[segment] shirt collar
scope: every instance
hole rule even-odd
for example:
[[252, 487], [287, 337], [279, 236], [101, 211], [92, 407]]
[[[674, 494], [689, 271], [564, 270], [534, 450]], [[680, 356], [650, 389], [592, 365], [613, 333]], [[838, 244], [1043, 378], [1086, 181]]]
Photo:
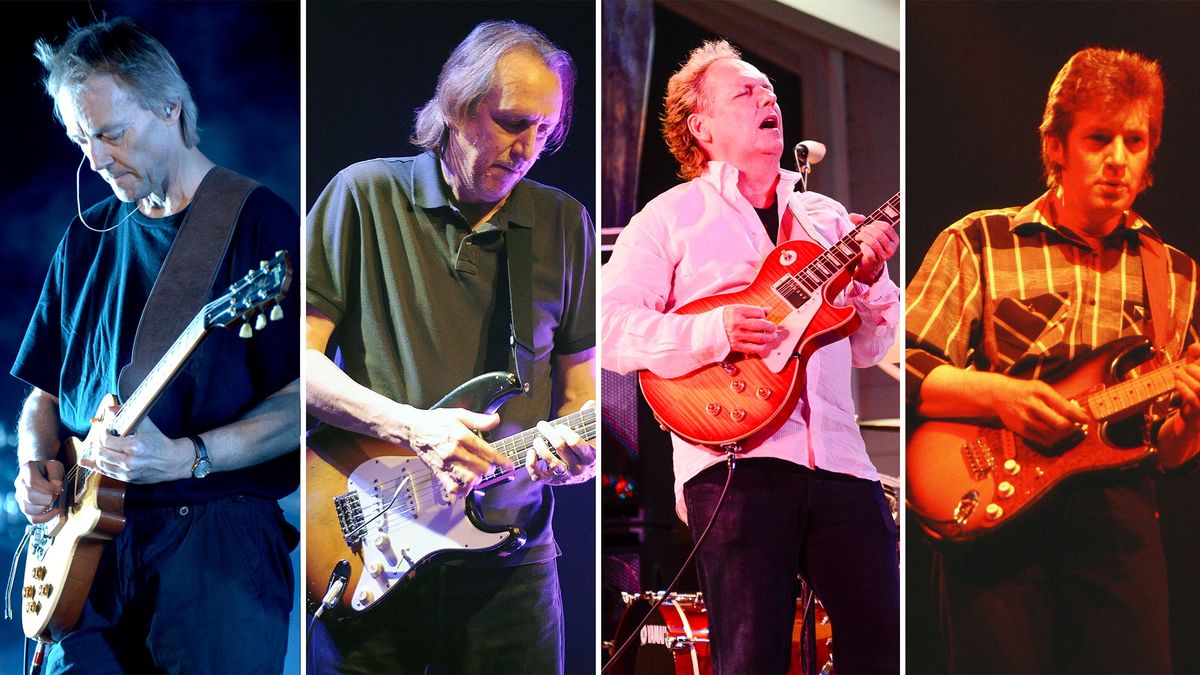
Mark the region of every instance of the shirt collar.
[[[1049, 190], [1035, 200], [1020, 209], [1011, 220], [1010, 231], [1018, 235], [1030, 234], [1039, 230], [1054, 232], [1077, 241], [1079, 237], [1064, 228], [1059, 228], [1053, 221], [1051, 204], [1054, 196], [1053, 190]], [[1122, 223], [1110, 236], [1147, 236], [1161, 241], [1161, 237], [1147, 221], [1131, 209], [1124, 213]]]
[[[428, 151], [416, 157], [413, 166], [413, 200], [416, 205], [425, 209], [449, 208], [459, 212], [453, 201], [453, 192], [442, 176], [439, 157]], [[499, 229], [506, 229], [509, 225], [531, 228], [535, 220], [533, 200], [529, 198], [526, 188], [527, 179], [522, 179], [511, 191], [505, 203], [492, 218], [490, 222]]]
[[[723, 161], [713, 160], [708, 162], [704, 172], [697, 179], [707, 182], [717, 189], [719, 193], [728, 200], [744, 199], [738, 189], [737, 184], [740, 171], [733, 165]], [[800, 180], [800, 173], [779, 168], [779, 183], [775, 194], [789, 194]]]

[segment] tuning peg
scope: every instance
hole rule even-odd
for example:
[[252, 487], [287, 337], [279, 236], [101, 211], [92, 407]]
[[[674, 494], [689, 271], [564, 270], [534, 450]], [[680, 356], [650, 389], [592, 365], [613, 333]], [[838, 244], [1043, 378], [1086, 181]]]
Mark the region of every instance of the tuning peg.
[[272, 308], [269, 314], [269, 319], [272, 321], [276, 321], [280, 320], [284, 317], [284, 313], [281, 307], [277, 304], [272, 307]]
[[253, 336], [253, 330], [249, 323], [243, 323], [239, 331], [239, 337], [244, 338], [249, 338]]
[[268, 261], [264, 260], [260, 260], [259, 267], [259, 269], [264, 271], [268, 269]]
[[254, 326], [254, 330], [261, 330], [266, 327], [267, 323], [267, 318], [261, 313], [257, 315]]

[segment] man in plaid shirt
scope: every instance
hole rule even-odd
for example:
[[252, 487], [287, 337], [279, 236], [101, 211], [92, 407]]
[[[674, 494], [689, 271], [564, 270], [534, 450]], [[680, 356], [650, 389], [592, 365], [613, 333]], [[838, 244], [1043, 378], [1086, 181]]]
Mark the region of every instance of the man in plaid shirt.
[[[1188, 361], [1175, 377], [1179, 404], [1151, 430], [1163, 468], [1183, 465], [1200, 450], [1200, 388], [1196, 264], [1187, 254], [1164, 244], [1150, 225], [1130, 209], [1135, 199], [1152, 181], [1150, 167], [1162, 135], [1163, 83], [1158, 63], [1134, 53], [1089, 47], [1071, 56], [1052, 84], [1040, 129], [1048, 192], [1024, 207], [974, 212], [941, 232], [907, 290], [907, 399], [924, 418], [998, 418], [1009, 431], [1042, 442], [1069, 436], [1090, 417], [1042, 379], [1120, 336], [1147, 335], [1169, 359]], [[1170, 672], [1165, 562], [1156, 519], [1156, 502], [1151, 472], [1144, 471], [1096, 473], [1055, 488], [1034, 512], [977, 542], [937, 552], [934, 560], [950, 669], [956, 672]], [[1156, 250], [1165, 258], [1166, 316], [1152, 316], [1146, 259]]]

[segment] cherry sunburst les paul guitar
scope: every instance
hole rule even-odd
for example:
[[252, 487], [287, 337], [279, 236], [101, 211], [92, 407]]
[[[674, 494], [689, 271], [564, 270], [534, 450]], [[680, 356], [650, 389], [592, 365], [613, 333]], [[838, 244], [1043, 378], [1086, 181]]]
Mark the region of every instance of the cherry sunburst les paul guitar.
[[243, 322], [241, 336], [252, 336], [251, 320], [257, 317], [256, 328], [264, 328], [268, 317], [274, 321], [284, 317], [279, 303], [291, 282], [291, 269], [286, 252], [280, 250], [271, 261], [265, 261], [229, 288], [227, 293], [205, 305], [117, 411], [117, 398], [109, 393], [100, 404], [85, 439], [71, 438], [63, 444], [59, 457], [65, 468], [62, 492], [58, 500], [59, 514], [48, 522], [27, 527], [28, 547], [21, 595], [22, 625], [26, 636], [46, 643], [75, 627], [91, 587], [106, 542], [117, 536], [124, 527], [125, 483], [79, 464], [89, 458], [104, 436], [126, 436], [137, 426], [210, 330]]
[[[701, 298], [674, 309], [673, 314], [699, 314], [724, 306], [740, 304], [769, 308], [766, 318], [780, 327], [779, 338], [766, 357], [731, 352], [722, 362], [710, 364], [679, 377], [664, 378], [645, 370], [638, 373], [643, 394], [661, 425], [690, 442], [721, 447], [739, 442], [789, 414], [799, 397], [807, 358], [818, 348], [851, 334], [861, 322], [853, 308], [834, 305], [833, 301], [850, 280], [860, 255], [860, 243], [854, 239], [858, 226], [828, 249], [808, 241], [794, 240], [779, 245], [767, 257], [750, 286], [738, 291]], [[863, 222], [880, 221], [896, 228], [900, 220], [900, 193], [895, 194]]]

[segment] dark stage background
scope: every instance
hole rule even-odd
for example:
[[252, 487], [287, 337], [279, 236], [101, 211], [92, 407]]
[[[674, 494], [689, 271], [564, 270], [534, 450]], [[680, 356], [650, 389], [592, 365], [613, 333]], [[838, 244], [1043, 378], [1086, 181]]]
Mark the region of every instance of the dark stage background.
[[[437, 2], [338, 2], [310, 0], [307, 7], [306, 211], [337, 172], [355, 162], [378, 157], [414, 155], [419, 151], [408, 142], [416, 110], [433, 95], [439, 70], [451, 51], [480, 21], [510, 18], [533, 26], [570, 53], [578, 69], [572, 128], [564, 146], [557, 153], [540, 158], [528, 177], [564, 190], [583, 203], [595, 218], [595, 5], [591, 2], [478, 2], [449, 4]], [[567, 632], [566, 672], [593, 672], [595, 655], [595, 483], [556, 489], [555, 533], [563, 554], [558, 560]]]
[[[41, 86], [41, 66], [33, 56], [33, 42], [42, 36], [59, 45], [68, 34], [68, 22], [92, 23], [93, 17], [127, 15], [165, 44], [178, 63], [199, 108], [200, 147], [212, 160], [263, 182], [299, 209], [299, 72], [299, 3], [278, 2], [230, 3], [194, 3], [107, 2], [8, 3], [0, 33], [0, 79], [7, 103], [2, 117], [9, 159], [0, 165], [0, 213], [5, 214], [0, 236], [0, 285], [6, 293], [0, 312], [0, 365], [5, 373], [0, 379], [0, 559], [9, 560], [27, 521], [18, 511], [11, 491], [16, 472], [14, 424], [27, 387], [7, 374], [39, 294], [52, 253], [76, 211], [74, 181], [81, 154], [66, 137]], [[22, 631], [18, 620], [0, 625], [0, 672], [21, 672]], [[112, 192], [101, 179], [84, 166], [81, 182], [84, 209]], [[293, 623], [286, 672], [299, 672], [299, 602], [292, 612]], [[299, 526], [298, 492], [282, 502], [290, 522]], [[298, 550], [292, 560], [298, 575]]]
[[[1135, 208], [1155, 226], [1167, 241], [1195, 257], [1200, 256], [1200, 236], [1190, 204], [1199, 175], [1194, 154], [1200, 149], [1200, 128], [1193, 122], [1200, 105], [1196, 76], [1200, 45], [1193, 28], [1200, 19], [1200, 4], [1185, 2], [974, 2], [908, 2], [906, 33], [906, 278], [911, 278], [938, 231], [973, 210], [1027, 204], [1043, 192], [1038, 127], [1049, 87], [1060, 66], [1078, 49], [1093, 45], [1134, 50], [1160, 60], [1167, 83], [1163, 138], [1155, 165], [1156, 184], [1136, 201]], [[1200, 554], [1200, 475], [1170, 475], [1161, 480], [1161, 525], [1168, 554], [1175, 664], [1177, 672], [1200, 672], [1200, 578], [1195, 563]], [[929, 582], [930, 553], [917, 527], [910, 527], [907, 548], [907, 672], [944, 672], [945, 666]]]

